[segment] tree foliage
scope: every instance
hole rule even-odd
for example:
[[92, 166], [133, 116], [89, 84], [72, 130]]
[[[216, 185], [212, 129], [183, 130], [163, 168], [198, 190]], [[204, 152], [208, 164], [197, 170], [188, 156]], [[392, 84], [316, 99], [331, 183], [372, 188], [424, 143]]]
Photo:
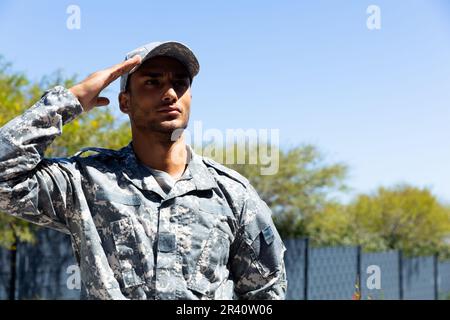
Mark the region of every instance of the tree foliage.
[[[246, 150], [240, 152], [247, 155], [244, 164], [226, 164], [236, 170], [249, 179], [261, 197], [271, 208], [274, 214], [274, 221], [280, 233], [284, 238], [309, 236], [307, 225], [314, 216], [323, 210], [333, 199], [334, 194], [346, 191], [347, 187], [344, 182], [347, 175], [347, 166], [340, 163], [329, 164], [325, 161], [324, 157], [318, 149], [311, 145], [301, 145], [285, 151], [274, 145], [268, 148], [269, 153], [278, 152], [279, 156], [272, 159], [278, 159], [278, 170], [275, 174], [262, 175], [260, 170], [268, 165], [260, 160], [260, 149], [256, 146], [247, 146]], [[244, 146], [235, 145], [226, 149], [226, 153], [234, 153], [229, 159], [237, 159], [238, 147], [245, 148]], [[256, 163], [251, 165], [249, 160], [252, 154], [255, 155]]]
[[313, 242], [317, 245], [342, 245], [346, 244], [361, 245], [366, 251], [381, 251], [395, 249], [401, 250], [407, 255], [430, 255], [439, 253], [443, 256], [450, 257], [450, 208], [440, 203], [430, 190], [403, 184], [388, 188], [382, 187], [372, 194], [360, 194], [349, 204], [345, 206], [336, 204], [330, 205], [322, 212], [313, 219], [310, 225]]

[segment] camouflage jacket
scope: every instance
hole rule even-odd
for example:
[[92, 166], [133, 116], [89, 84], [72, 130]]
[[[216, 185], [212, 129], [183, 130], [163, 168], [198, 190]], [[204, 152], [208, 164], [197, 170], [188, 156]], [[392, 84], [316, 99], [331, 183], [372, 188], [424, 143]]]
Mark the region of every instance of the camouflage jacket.
[[67, 233], [71, 237], [73, 250], [79, 265], [84, 298], [93, 299], [284, 299], [287, 285], [284, 263], [285, 247], [272, 221], [271, 211], [247, 180], [236, 172], [194, 152], [185, 172], [168, 194], [164, 193], [148, 169], [137, 161], [131, 144], [119, 150], [92, 148], [94, 155], [82, 156], [82, 151], [70, 158], [44, 158], [44, 152], [57, 135], [61, 135], [63, 126], [82, 113], [82, 108], [78, 100], [65, 88], [58, 86], [45, 93], [39, 101], [22, 115], [12, 120], [0, 129], [0, 211]]

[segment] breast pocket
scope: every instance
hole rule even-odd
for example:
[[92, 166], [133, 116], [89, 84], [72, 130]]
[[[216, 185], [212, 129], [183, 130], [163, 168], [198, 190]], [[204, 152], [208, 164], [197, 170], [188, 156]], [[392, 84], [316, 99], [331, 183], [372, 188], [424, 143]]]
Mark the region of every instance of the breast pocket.
[[108, 227], [110, 222], [120, 220], [124, 218], [139, 214], [141, 211], [141, 200], [139, 196], [135, 194], [131, 194], [114, 190], [100, 189], [93, 193], [93, 198], [90, 204], [92, 215], [95, 223], [98, 228], [103, 228]]
[[203, 237], [202, 246], [194, 267], [193, 273], [187, 284], [188, 288], [201, 294], [208, 296], [213, 294], [214, 286], [222, 282], [224, 277], [227, 276], [226, 272], [230, 249], [230, 245], [233, 240], [233, 235], [229, 225], [229, 219], [231, 218], [225, 209], [219, 205], [208, 205], [201, 208], [198, 213], [200, 217], [199, 223], [203, 222], [208, 228], [209, 232], [205, 235], [193, 235], [193, 237]]
[[145, 282], [143, 270], [141, 263], [141, 255], [138, 248], [138, 244], [132, 219], [130, 218], [125, 218], [118, 221], [110, 222], [110, 231], [114, 241], [115, 253], [120, 269], [121, 281], [123, 286], [127, 288], [143, 284]]

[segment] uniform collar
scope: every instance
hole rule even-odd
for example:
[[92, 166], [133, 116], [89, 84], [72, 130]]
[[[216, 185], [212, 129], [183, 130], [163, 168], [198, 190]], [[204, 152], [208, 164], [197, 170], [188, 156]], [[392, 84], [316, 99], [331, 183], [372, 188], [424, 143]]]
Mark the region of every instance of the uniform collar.
[[125, 179], [126, 179], [139, 189], [154, 192], [159, 195], [164, 199], [173, 198], [187, 193], [194, 190], [209, 190], [218, 187], [216, 182], [203, 161], [203, 157], [195, 153], [193, 149], [188, 145], [186, 145], [191, 155], [191, 159], [185, 171], [170, 192], [166, 195], [159, 185], [149, 169], [138, 160], [133, 150], [132, 141], [126, 146], [119, 151], [125, 161], [125, 166], [122, 172]]

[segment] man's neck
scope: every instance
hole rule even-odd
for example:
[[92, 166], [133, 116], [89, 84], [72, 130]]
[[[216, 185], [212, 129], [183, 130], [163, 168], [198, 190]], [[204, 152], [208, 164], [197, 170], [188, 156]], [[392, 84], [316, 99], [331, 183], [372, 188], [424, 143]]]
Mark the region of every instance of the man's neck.
[[133, 141], [132, 143], [135, 154], [139, 161], [145, 165], [154, 169], [167, 172], [171, 176], [176, 179], [180, 178], [186, 169], [188, 155], [183, 134], [175, 141], [171, 141], [171, 134], [153, 133], [150, 136], [148, 133], [144, 135], [138, 132], [133, 132]]

